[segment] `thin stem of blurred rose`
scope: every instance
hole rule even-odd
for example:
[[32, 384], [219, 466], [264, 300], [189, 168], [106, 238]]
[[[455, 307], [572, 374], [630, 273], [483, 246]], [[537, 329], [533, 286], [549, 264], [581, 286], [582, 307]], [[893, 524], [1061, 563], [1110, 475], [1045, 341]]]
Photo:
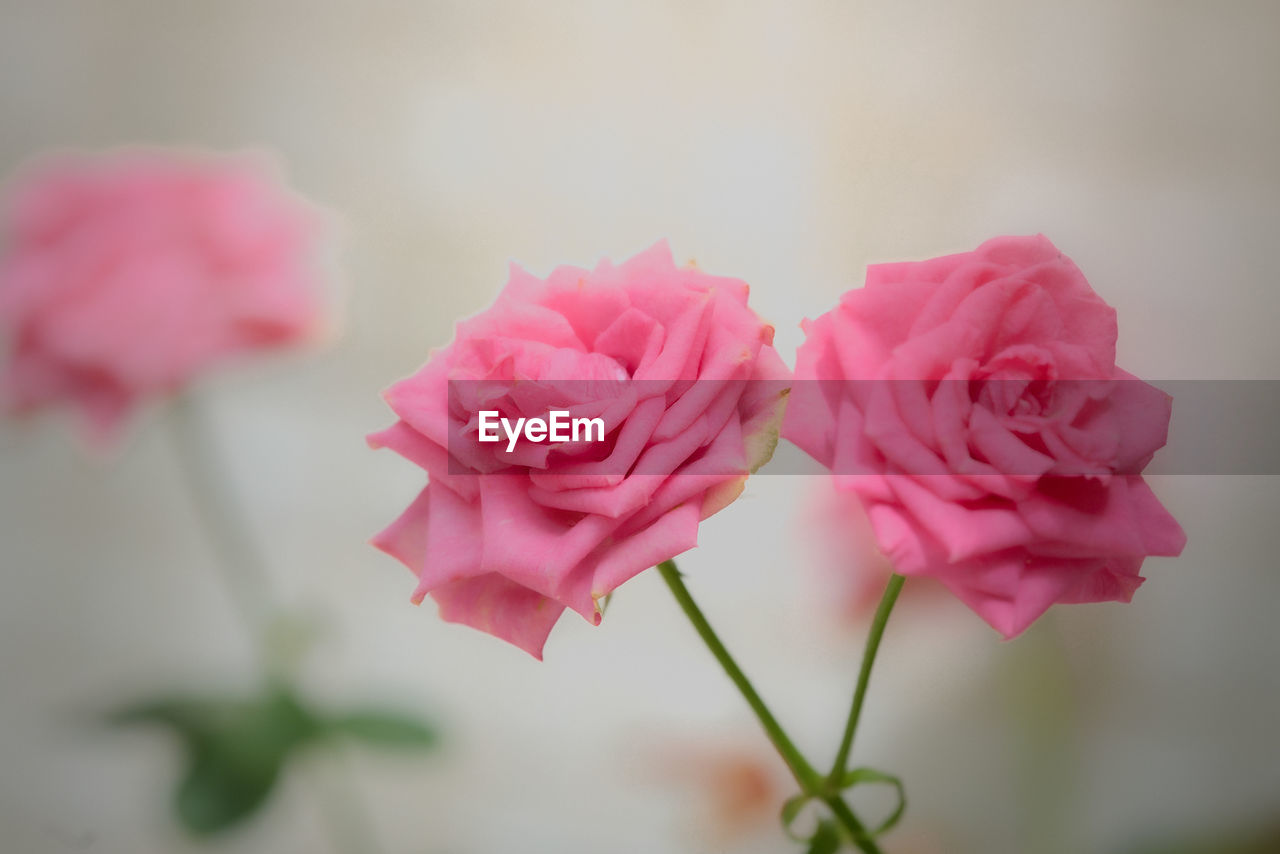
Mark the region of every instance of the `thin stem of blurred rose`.
[[[247, 520], [226, 482], [226, 468], [199, 402], [193, 396], [179, 396], [170, 407], [172, 431], [189, 492], [216, 555], [222, 581], [251, 638], [267, 679], [282, 685], [292, 682], [292, 664], [273, 647], [270, 635], [277, 608], [266, 561], [256, 544]], [[357, 854], [374, 854], [382, 850], [370, 819], [349, 778], [350, 770], [343, 763], [332, 776], [349, 791], [330, 799], [321, 810], [331, 826], [336, 849]]]
[[252, 537], [248, 523], [226, 484], [225, 469], [198, 400], [188, 396], [180, 396], [174, 400], [170, 408], [172, 432], [190, 496], [205, 527], [208, 541], [215, 551], [222, 581], [247, 630], [253, 638], [258, 652], [266, 656], [267, 632], [273, 594], [265, 562]]
[[656, 567], [681, 608], [703, 641], [752, 709], [773, 745], [788, 767], [802, 791], [825, 802], [857, 846], [866, 854], [879, 854], [880, 850], [869, 832], [835, 790], [828, 789], [825, 781], [796, 747], [718, 636], [693, 598], [673, 560], [666, 560]]
[[838, 786], [845, 773], [873, 667], [884, 631], [904, 582], [904, 576], [893, 573], [889, 578], [869, 631], [850, 711], [837, 755], [827, 779], [829, 785]]

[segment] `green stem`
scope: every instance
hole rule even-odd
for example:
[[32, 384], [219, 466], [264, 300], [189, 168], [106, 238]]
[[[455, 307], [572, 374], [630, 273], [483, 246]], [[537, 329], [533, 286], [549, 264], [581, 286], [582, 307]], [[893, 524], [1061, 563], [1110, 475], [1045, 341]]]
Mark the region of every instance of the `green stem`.
[[679, 571], [673, 560], [667, 560], [658, 566], [658, 570], [684, 612], [716, 659], [739, 690], [759, 720], [767, 735], [803, 790], [807, 792], [815, 792], [821, 780], [816, 771], [798, 750], [782, 728], [748, 678], [738, 665], [714, 631], [684, 584]]
[[673, 560], [667, 560], [658, 565], [657, 569], [698, 634], [754, 712], [765, 732], [804, 793], [820, 799], [827, 804], [863, 854], [880, 854], [880, 850], [869, 832], [839, 795], [828, 789], [824, 781], [796, 747], [717, 635], [687, 589]]
[[831, 809], [832, 813], [848, 833], [851, 839], [863, 854], [882, 854], [881, 850], [873, 835], [869, 832], [841, 797], [837, 794], [824, 795], [822, 800]]
[[827, 779], [830, 785], [837, 787], [845, 773], [871, 674], [882, 637], [889, 618], [904, 583], [904, 577], [893, 572], [889, 579], [876, 612], [868, 635], [850, 712], [837, 755]]

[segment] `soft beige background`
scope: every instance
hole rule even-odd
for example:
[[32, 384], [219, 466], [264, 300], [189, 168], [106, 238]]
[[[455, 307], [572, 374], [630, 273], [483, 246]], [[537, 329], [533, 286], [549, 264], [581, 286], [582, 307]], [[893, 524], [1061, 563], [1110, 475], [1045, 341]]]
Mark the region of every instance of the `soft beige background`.
[[[824, 312], [870, 262], [962, 251], [995, 234], [1043, 231], [1077, 261], [1121, 315], [1121, 364], [1151, 378], [1275, 378], [1280, 361], [1275, 241], [1280, 222], [1280, 7], [1266, 2], [717, 3], [218, 2], [0, 2], [0, 173], [46, 147], [137, 142], [274, 149], [287, 163], [292, 184], [341, 216], [346, 337], [315, 359], [286, 358], [220, 375], [204, 388], [238, 488], [291, 604], [324, 615], [330, 629], [308, 672], [312, 691], [330, 698], [381, 697], [420, 707], [448, 728], [446, 750], [423, 760], [356, 753], [353, 780], [387, 852], [772, 852], [789, 850], [767, 809], [725, 836], [669, 757], [691, 746], [770, 760], [745, 709], [651, 573], [626, 586], [599, 630], [567, 616], [549, 643], [546, 664], [408, 605], [409, 575], [364, 544], [419, 488], [416, 470], [391, 454], [366, 452], [361, 436], [389, 420], [377, 392], [450, 338], [452, 321], [489, 304], [513, 258], [542, 275], [557, 263], [624, 257], [663, 237], [707, 270], [746, 278], [789, 360], [800, 340], [798, 320]], [[1150, 581], [1132, 605], [1061, 609], [1017, 644], [1002, 644], [977, 618], [952, 605], [913, 604], [891, 626], [856, 757], [904, 772], [911, 809], [889, 852], [1120, 852], [1135, 841], [1273, 819], [1280, 810], [1280, 648], [1276, 478], [1166, 477], [1155, 486], [1190, 535], [1184, 557], [1148, 563]], [[148, 418], [115, 465], [87, 461], [57, 418], [0, 430], [0, 850], [18, 852], [194, 852], [167, 820], [164, 789], [175, 770], [162, 739], [89, 727], [85, 710], [149, 687], [242, 680], [250, 659], [180, 484], [162, 418]], [[841, 621], [804, 522], [812, 480], [761, 476], [737, 505], [704, 525], [701, 547], [683, 561], [695, 593], [804, 747], [823, 761], [835, 747], [863, 629]], [[224, 844], [223, 851], [332, 851], [317, 790], [333, 785], [333, 766], [318, 757], [292, 776], [265, 818]]]

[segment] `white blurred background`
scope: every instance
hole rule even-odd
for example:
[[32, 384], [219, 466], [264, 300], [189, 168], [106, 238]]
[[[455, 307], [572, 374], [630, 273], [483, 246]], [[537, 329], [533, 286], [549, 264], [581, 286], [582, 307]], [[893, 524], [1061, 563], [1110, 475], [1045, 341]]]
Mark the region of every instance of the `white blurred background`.
[[[802, 318], [825, 312], [871, 263], [966, 251], [994, 234], [1045, 232], [1120, 312], [1120, 365], [1148, 379], [1280, 378], [1276, 237], [1280, 224], [1280, 7], [1268, 2], [933, 2], [361, 3], [0, 0], [0, 174], [46, 148], [140, 143], [276, 151], [293, 186], [340, 217], [344, 336], [329, 350], [225, 372], [203, 385], [234, 484], [256, 526], [287, 604], [323, 616], [327, 630], [307, 670], [308, 688], [321, 698], [384, 698], [431, 716], [444, 731], [441, 751], [414, 758], [354, 752], [350, 784], [369, 809], [382, 851], [430, 854], [790, 851], [774, 819], [788, 782], [748, 713], [652, 572], [625, 586], [598, 630], [566, 615], [539, 665], [520, 651], [410, 605], [411, 576], [365, 544], [420, 488], [419, 470], [389, 453], [366, 451], [362, 437], [391, 419], [378, 393], [450, 339], [453, 321], [488, 305], [513, 258], [541, 276], [557, 264], [624, 258], [666, 236], [678, 258], [751, 282], [753, 306], [777, 326], [780, 352], [792, 359]], [[924, 596], [906, 604], [890, 626], [854, 759], [903, 773], [911, 805], [887, 852], [1127, 853], [1148, 841], [1224, 838], [1280, 817], [1279, 478], [1191, 476], [1158, 478], [1155, 487], [1190, 537], [1181, 559], [1152, 559], [1134, 604], [1059, 608], [1025, 637], [1008, 645], [960, 605]], [[177, 473], [162, 413], [152, 413], [113, 463], [88, 460], [57, 417], [0, 428], [0, 851], [187, 852], [206, 849], [172, 825], [165, 799], [178, 767], [163, 738], [89, 724], [87, 711], [162, 685], [244, 684], [252, 661]], [[681, 561], [695, 595], [804, 749], [825, 765], [838, 742], [867, 617], [849, 617], [822, 571], [809, 516], [813, 478], [759, 476], [738, 504], [704, 524], [700, 547]], [[256, 822], [206, 850], [296, 852], [333, 851], [317, 789], [333, 784], [331, 767], [305, 760]], [[718, 808], [707, 779], [741, 782], [746, 767], [760, 789]]]

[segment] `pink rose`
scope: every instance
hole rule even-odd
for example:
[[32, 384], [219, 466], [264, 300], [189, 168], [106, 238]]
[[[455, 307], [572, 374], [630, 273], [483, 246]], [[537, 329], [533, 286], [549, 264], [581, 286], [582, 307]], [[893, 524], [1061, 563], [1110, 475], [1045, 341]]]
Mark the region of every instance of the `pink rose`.
[[1152, 493], [1139, 473], [1166, 439], [1171, 402], [1167, 395], [1115, 367], [1116, 313], [1095, 294], [1077, 267], [1042, 236], [995, 238], [972, 252], [917, 262], [869, 266], [864, 288], [846, 293], [837, 308], [804, 326], [808, 337], [801, 350], [783, 434], [835, 473], [838, 487], [854, 491], [865, 506], [876, 539], [899, 574], [935, 577], [1007, 638], [1019, 634], [1055, 602], [1128, 601], [1143, 579], [1138, 573], [1146, 555], [1179, 555], [1185, 534]]
[[[373, 540], [375, 545], [404, 562], [419, 578], [415, 602], [431, 594], [443, 618], [490, 632], [540, 658], [545, 639], [566, 606], [598, 625], [602, 599], [631, 577], [696, 545], [698, 522], [726, 506], [740, 493], [746, 475], [771, 455], [789, 373], [771, 345], [773, 330], [748, 308], [746, 283], [676, 267], [663, 243], [618, 266], [603, 261], [594, 271], [560, 266], [544, 282], [513, 266], [508, 283], [492, 307], [458, 326], [455, 340], [385, 395], [400, 421], [369, 439], [373, 447], [389, 447], [427, 471], [431, 480], [402, 516]], [[561, 442], [481, 442], [480, 412], [498, 412], [507, 419], [542, 418], [557, 410], [602, 419], [601, 441]]]
[[317, 220], [307, 207], [274, 184], [247, 158], [195, 158], [157, 152], [128, 152], [95, 156], [66, 156], [48, 159], [19, 177], [7, 200], [3, 222], [5, 251], [0, 263], [0, 335], [10, 351], [2, 388], [8, 408], [23, 411], [65, 402], [81, 411], [93, 439], [110, 440], [133, 408], [144, 399], [175, 392], [208, 367], [235, 355], [293, 344], [316, 328], [321, 307], [312, 263]]

